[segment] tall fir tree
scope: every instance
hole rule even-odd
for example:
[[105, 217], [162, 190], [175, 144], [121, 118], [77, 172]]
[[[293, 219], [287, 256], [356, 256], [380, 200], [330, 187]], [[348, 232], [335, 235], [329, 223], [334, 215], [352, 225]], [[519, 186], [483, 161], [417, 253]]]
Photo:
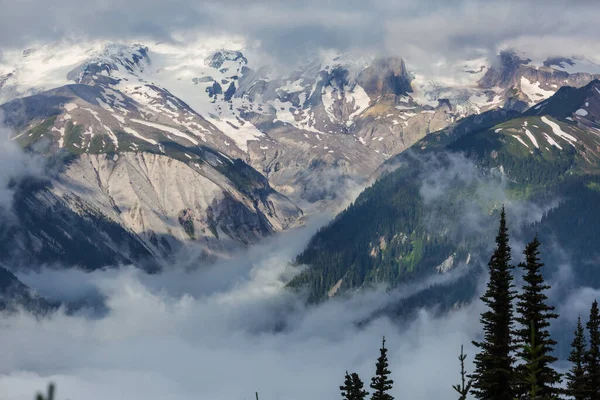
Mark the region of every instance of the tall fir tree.
[[36, 400], [54, 400], [55, 394], [55, 387], [53, 383], [50, 383], [48, 387], [48, 393], [46, 397], [41, 393], [38, 393], [36, 396]]
[[527, 395], [520, 398], [536, 400], [542, 397], [540, 395], [541, 387], [539, 383], [539, 379], [541, 368], [540, 368], [543, 348], [541, 344], [537, 344], [535, 338], [535, 329], [532, 322], [529, 332], [530, 338], [528, 342], [522, 345], [523, 352], [527, 354], [527, 362], [524, 366], [526, 390]]
[[600, 400], [600, 314], [597, 301], [595, 299], [590, 310], [590, 317], [587, 326], [589, 337], [589, 347], [586, 356], [585, 371], [586, 379], [586, 398], [589, 400]]
[[387, 392], [392, 388], [393, 382], [389, 377], [391, 373], [388, 367], [389, 367], [387, 356], [387, 349], [385, 346], [385, 337], [383, 337], [382, 346], [380, 349], [380, 355], [378, 358], [376, 365], [376, 372], [374, 377], [372, 378], [370, 386], [374, 391], [371, 396], [371, 400], [392, 400], [395, 398]]
[[514, 380], [514, 359], [511, 353], [514, 349], [512, 337], [513, 321], [513, 302], [515, 295], [513, 281], [508, 231], [506, 224], [506, 214], [503, 206], [501, 211], [500, 224], [496, 241], [496, 248], [488, 264], [490, 276], [486, 292], [481, 298], [486, 305], [488, 310], [481, 314], [480, 322], [483, 326], [483, 340], [479, 342], [475, 341], [473, 343], [479, 350], [474, 359], [475, 370], [472, 376], [474, 380], [472, 393], [477, 399], [486, 400], [514, 400], [513, 390]]
[[566, 387], [565, 394], [574, 400], [585, 400], [587, 395], [586, 386], [585, 360], [587, 349], [584, 328], [579, 315], [576, 329], [574, 333], [574, 338], [571, 344], [571, 351], [568, 359], [571, 363], [571, 367], [569, 371], [566, 375]]
[[457, 384], [458, 385], [453, 385], [453, 389], [459, 394], [459, 400], [466, 400], [468, 394], [471, 388], [472, 384], [472, 379], [467, 379], [467, 375], [465, 369], [464, 362], [467, 356], [463, 351], [463, 347], [461, 344], [461, 352], [458, 358], [460, 362], [461, 366], [461, 383]]
[[530, 389], [530, 372], [525, 368], [531, 361], [532, 354], [525, 345], [530, 343], [532, 331], [540, 350], [536, 380], [539, 389], [537, 394], [542, 398], [556, 397], [560, 390], [557, 386], [561, 380], [561, 375], [552, 367], [552, 363], [558, 360], [552, 354], [556, 342], [552, 339], [548, 330], [551, 320], [558, 318], [558, 314], [554, 313], [554, 307], [547, 304], [547, 297], [544, 292], [551, 287], [545, 283], [541, 268], [545, 265], [540, 261], [539, 252], [540, 243], [536, 237], [526, 247], [523, 253], [526, 261], [518, 266], [524, 270], [524, 284], [522, 292], [519, 296], [516, 309], [518, 313], [516, 320], [520, 326], [515, 332], [515, 339], [519, 347], [516, 355], [522, 362], [515, 370], [515, 395], [519, 398], [527, 395]]
[[344, 385], [339, 387], [341, 391], [342, 397], [347, 400], [364, 400], [369, 393], [363, 389], [364, 384], [357, 373], [349, 374], [346, 370]]
[[526, 394], [517, 397], [530, 400], [553, 399], [552, 397], [542, 395], [542, 387], [540, 384], [541, 369], [543, 356], [543, 346], [541, 343], [537, 343], [534, 325], [532, 322], [529, 332], [530, 332], [530, 337], [529, 342], [521, 345], [523, 352], [527, 355], [526, 360], [526, 364], [523, 365], [524, 369], [524, 374], [523, 374]]

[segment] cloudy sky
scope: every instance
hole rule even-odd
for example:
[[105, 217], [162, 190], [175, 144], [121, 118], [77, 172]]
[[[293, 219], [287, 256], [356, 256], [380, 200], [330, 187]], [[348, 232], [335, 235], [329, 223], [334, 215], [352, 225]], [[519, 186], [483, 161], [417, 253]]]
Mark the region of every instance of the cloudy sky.
[[598, 53], [597, 17], [600, 13], [600, 3], [592, 0], [550, 0], [545, 2], [506, 0], [412, 0], [408, 1], [388, 0], [371, 1], [357, 0], [232, 0], [210, 1], [180, 0], [165, 1], [159, 0], [107, 0], [83, 4], [76, 0], [25, 0], [19, 1], [1, 0], [0, 5], [0, 47], [24, 47], [33, 42], [59, 39], [68, 36], [111, 39], [142, 38], [164, 41], [184, 38], [190, 35], [238, 35], [250, 41], [258, 41], [267, 52], [283, 59], [301, 57], [317, 48], [329, 48], [398, 54], [417, 63], [435, 62], [441, 57], [452, 59], [480, 51], [495, 52], [502, 48], [513, 47], [541, 56], [558, 53], [569, 55]]

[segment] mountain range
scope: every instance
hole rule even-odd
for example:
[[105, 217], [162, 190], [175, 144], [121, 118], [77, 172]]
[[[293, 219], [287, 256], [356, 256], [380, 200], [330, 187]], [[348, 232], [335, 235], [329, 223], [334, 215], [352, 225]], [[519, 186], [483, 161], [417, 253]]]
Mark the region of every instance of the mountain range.
[[[582, 198], [596, 199], [599, 152], [600, 67], [584, 58], [554, 57], [537, 63], [517, 52], [502, 52], [493, 59], [475, 58], [449, 66], [444, 76], [425, 76], [400, 57], [357, 57], [340, 53], [325, 53], [294, 67], [264, 64], [253, 47], [231, 41], [209, 42], [183, 46], [161, 43], [62, 42], [4, 54], [0, 60], [0, 109], [12, 138], [29, 154], [43, 155], [48, 173], [11, 183], [15, 194], [11, 214], [0, 226], [0, 260], [16, 270], [35, 264], [56, 264], [94, 269], [110, 265], [133, 263], [150, 271], [161, 270], [191, 243], [202, 249], [191, 263], [212, 262], [235, 247], [252, 245], [265, 237], [301, 224], [315, 209], [336, 210], [353, 189], [374, 183], [317, 235], [297, 260], [309, 268], [289, 284], [294, 287], [309, 286], [311, 300], [318, 300], [375, 283], [396, 284], [469, 265], [485, 247], [480, 237], [460, 226], [458, 219], [477, 197], [480, 214], [487, 217], [499, 208], [498, 198], [481, 193], [481, 185], [504, 188], [501, 196], [533, 205], [544, 217], [521, 228], [546, 232], [567, 232], [557, 216], [567, 209], [590, 213], [590, 218], [576, 217], [595, 238], [597, 215], [580, 204]], [[457, 180], [455, 189], [442, 185], [443, 196], [424, 199], [424, 190], [447, 180]], [[557, 205], [548, 202], [557, 196], [563, 200]], [[440, 172], [459, 171], [453, 176]]]

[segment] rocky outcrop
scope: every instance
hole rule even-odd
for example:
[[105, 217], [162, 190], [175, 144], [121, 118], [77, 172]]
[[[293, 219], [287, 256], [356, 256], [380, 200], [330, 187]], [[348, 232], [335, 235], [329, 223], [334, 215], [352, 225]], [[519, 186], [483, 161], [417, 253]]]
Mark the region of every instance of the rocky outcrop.
[[530, 106], [548, 98], [562, 86], [580, 87], [584, 86], [594, 79], [598, 79], [600, 75], [583, 72], [570, 73], [556, 68], [571, 60], [563, 57], [550, 58], [540, 66], [532, 65], [530, 59], [520, 57], [512, 51], [502, 51], [483, 77], [478, 83], [481, 88], [492, 88], [497, 87], [505, 89], [505, 107], [519, 111], [523, 111]]
[[361, 72], [357, 81], [369, 96], [371, 98], [378, 98], [379, 96], [392, 95], [400, 96], [408, 94], [412, 92], [411, 81], [412, 79], [407, 70], [403, 59], [394, 57], [382, 58], [374, 60], [372, 64]]

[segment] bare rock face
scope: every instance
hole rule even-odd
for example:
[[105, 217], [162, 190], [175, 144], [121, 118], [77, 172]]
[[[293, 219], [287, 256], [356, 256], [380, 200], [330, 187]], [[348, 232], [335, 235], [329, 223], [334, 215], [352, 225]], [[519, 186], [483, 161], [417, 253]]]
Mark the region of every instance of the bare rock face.
[[400, 58], [392, 57], [388, 58], [376, 59], [372, 64], [361, 72], [357, 81], [363, 88], [370, 97], [374, 99], [380, 96], [391, 95], [402, 96], [412, 92], [411, 81], [412, 80], [407, 70], [404, 61]]
[[522, 66], [528, 64], [532, 60], [521, 58], [513, 52], [509, 51], [502, 51], [492, 65], [487, 71], [483, 78], [478, 82], [480, 87], [485, 88], [492, 88], [497, 86], [503, 88], [514, 86], [518, 83], [518, 76]]
[[556, 68], [575, 64], [571, 59], [563, 57], [554, 57], [547, 60], [540, 66], [531, 65], [532, 59], [522, 58], [510, 51], [505, 51], [500, 53], [496, 60], [478, 83], [481, 88], [491, 88], [498, 87], [506, 90], [504, 94], [505, 100], [504, 107], [522, 112], [529, 107], [546, 99], [556, 92], [559, 88], [564, 86], [581, 87], [600, 77], [600, 75], [584, 72], [576, 72], [572, 73]]
[[209, 67], [214, 68], [218, 70], [222, 68], [223, 64], [227, 61], [239, 62], [239, 63], [244, 65], [248, 63], [248, 61], [240, 51], [220, 50], [215, 52], [206, 58], [205, 62]]
[[237, 177], [224, 175], [208, 163], [204, 164], [187, 164], [167, 156], [143, 153], [121, 153], [118, 157], [85, 154], [69, 166], [61, 180], [55, 184], [54, 191], [65, 199], [74, 188], [87, 193], [85, 200], [89, 207], [100, 209], [103, 214], [140, 237], [149, 248], [154, 247], [150, 236], [155, 235], [165, 238], [173, 249], [178, 243], [193, 240], [208, 244], [209, 248], [222, 249], [227, 241], [246, 244], [253, 243], [263, 237], [285, 228], [301, 214], [300, 210], [284, 197], [276, 194], [267, 184], [258, 183], [253, 187], [252, 181], [244, 182], [245, 187], [234, 181]]
[[[274, 191], [262, 177], [248, 166], [237, 166], [232, 163], [226, 172], [217, 165], [197, 162], [188, 164], [165, 155], [137, 152], [122, 152], [118, 154], [82, 154], [71, 158], [67, 166], [51, 181], [30, 184], [17, 191], [13, 213], [16, 219], [6, 219], [0, 228], [2, 259], [17, 258], [26, 262], [58, 262], [62, 265], [79, 265], [90, 270], [108, 265], [132, 263], [148, 269], [159, 268], [187, 244], [195, 244], [202, 248], [205, 255], [215, 257], [233, 247], [255, 243], [260, 239], [287, 228], [303, 214], [288, 198]], [[251, 169], [249, 174], [243, 168]], [[228, 162], [223, 157], [221, 163]]]

